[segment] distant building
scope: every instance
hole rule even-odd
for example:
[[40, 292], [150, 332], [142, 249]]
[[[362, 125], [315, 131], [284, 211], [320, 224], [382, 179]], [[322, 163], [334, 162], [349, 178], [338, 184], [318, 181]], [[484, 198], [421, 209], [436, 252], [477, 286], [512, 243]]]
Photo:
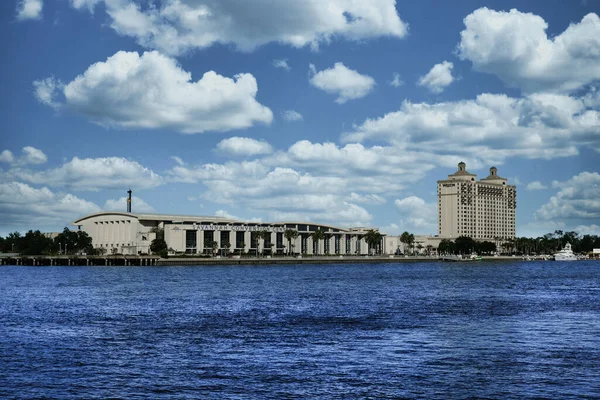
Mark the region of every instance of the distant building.
[[[213, 253], [212, 243], [216, 242], [217, 252], [248, 252], [252, 254], [266, 250], [273, 253], [287, 253], [288, 243], [284, 235], [285, 230], [292, 229], [298, 231], [298, 237], [292, 241], [292, 253], [345, 255], [368, 254], [368, 246], [362, 238], [370, 228], [343, 228], [309, 222], [278, 222], [270, 223], [241, 221], [218, 217], [153, 214], [142, 214], [127, 212], [102, 212], [85, 216], [72, 223], [88, 234], [92, 238], [93, 248], [104, 249], [106, 254], [116, 253], [127, 254], [146, 254], [150, 252], [150, 244], [156, 237], [157, 230], [163, 230], [165, 240], [168, 246], [178, 253], [194, 254]], [[324, 230], [325, 238], [315, 242], [310, 235], [318, 229]], [[266, 241], [258, 240], [257, 233], [265, 230], [271, 233]], [[382, 240], [379, 246], [380, 253], [385, 253], [385, 234], [382, 234]]]
[[477, 240], [486, 240], [494, 242], [515, 238], [516, 232], [516, 186], [507, 184], [507, 179], [498, 176], [496, 167], [491, 167], [489, 176], [478, 181], [476, 175], [467, 172], [465, 162], [459, 162], [458, 169], [454, 174], [448, 175], [448, 179], [438, 181], [438, 237], [454, 239], [460, 236], [467, 236]]

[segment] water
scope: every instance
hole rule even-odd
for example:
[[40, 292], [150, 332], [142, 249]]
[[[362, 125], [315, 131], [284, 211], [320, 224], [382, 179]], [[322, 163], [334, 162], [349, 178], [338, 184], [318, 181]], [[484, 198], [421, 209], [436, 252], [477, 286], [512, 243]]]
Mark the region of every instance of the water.
[[600, 398], [600, 262], [520, 262], [514, 263], [424, 263], [389, 265], [334, 265], [177, 267], [0, 267], [0, 398], [63, 398], [241, 399], [486, 398]]

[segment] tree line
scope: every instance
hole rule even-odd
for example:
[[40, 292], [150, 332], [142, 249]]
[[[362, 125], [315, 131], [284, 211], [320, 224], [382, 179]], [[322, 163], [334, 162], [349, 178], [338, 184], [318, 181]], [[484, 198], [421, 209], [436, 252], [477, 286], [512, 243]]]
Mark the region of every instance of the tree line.
[[0, 252], [11, 253], [18, 253], [24, 255], [69, 255], [84, 254], [95, 255], [98, 251], [92, 246], [92, 239], [85, 231], [72, 231], [65, 227], [63, 231], [53, 238], [37, 230], [29, 230], [24, 236], [19, 232], [10, 233], [5, 237], [0, 237]]
[[586, 253], [590, 252], [594, 249], [600, 248], [600, 236], [587, 234], [581, 235], [574, 231], [563, 232], [562, 230], [558, 230], [536, 238], [518, 237], [511, 239], [505, 239], [497, 238], [494, 242], [488, 241], [479, 242], [467, 236], [461, 236], [454, 240], [445, 239], [440, 242], [438, 249], [438, 253], [443, 254], [468, 254], [472, 253], [487, 254], [498, 252], [506, 254], [525, 255], [529, 255], [552, 254], [564, 248], [567, 243], [571, 244], [572, 250], [576, 253]]

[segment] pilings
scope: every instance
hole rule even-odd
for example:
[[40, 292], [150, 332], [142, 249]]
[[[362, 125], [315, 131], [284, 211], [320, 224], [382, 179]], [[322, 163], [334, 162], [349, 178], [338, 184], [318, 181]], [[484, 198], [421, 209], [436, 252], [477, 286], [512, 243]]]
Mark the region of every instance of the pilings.
[[70, 256], [43, 256], [16, 256], [0, 257], [0, 265], [35, 266], [153, 266], [158, 265], [159, 256], [125, 256], [121, 255], [115, 256], [80, 256], [76, 255]]

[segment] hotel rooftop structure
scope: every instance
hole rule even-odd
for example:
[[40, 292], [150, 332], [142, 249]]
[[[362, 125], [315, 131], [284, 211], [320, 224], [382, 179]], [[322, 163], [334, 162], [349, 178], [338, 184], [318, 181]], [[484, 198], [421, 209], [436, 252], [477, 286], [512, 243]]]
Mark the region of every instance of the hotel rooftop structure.
[[465, 162], [459, 162], [458, 171], [448, 176], [448, 180], [438, 180], [438, 235], [443, 238], [455, 239], [460, 236], [467, 236], [477, 240], [495, 241], [499, 240], [514, 239], [516, 232], [516, 186], [507, 184], [507, 179], [498, 176], [496, 167], [490, 167], [490, 175], [478, 181], [476, 175], [467, 172]]
[[[128, 212], [104, 212], [87, 215], [71, 223], [91, 236], [94, 248], [105, 249], [106, 254], [116, 253], [125, 254], [150, 254], [150, 243], [156, 238], [157, 230], [163, 230], [167, 246], [178, 253], [195, 254], [212, 254], [214, 241], [219, 253], [225, 251], [231, 252], [257, 254], [264, 251], [275, 254], [287, 253], [289, 244], [283, 233], [289, 228], [298, 232], [298, 237], [291, 241], [291, 252], [303, 254], [336, 254], [345, 255], [368, 254], [368, 246], [362, 238], [371, 228], [343, 228], [311, 222], [280, 222], [272, 223], [248, 222], [218, 217], [131, 213], [131, 200], [128, 200]], [[324, 231], [324, 239], [314, 241], [311, 234], [318, 229]], [[260, 240], [257, 235], [259, 231], [268, 231], [271, 235], [265, 240]], [[385, 254], [385, 235], [382, 234], [382, 240], [378, 250]]]

